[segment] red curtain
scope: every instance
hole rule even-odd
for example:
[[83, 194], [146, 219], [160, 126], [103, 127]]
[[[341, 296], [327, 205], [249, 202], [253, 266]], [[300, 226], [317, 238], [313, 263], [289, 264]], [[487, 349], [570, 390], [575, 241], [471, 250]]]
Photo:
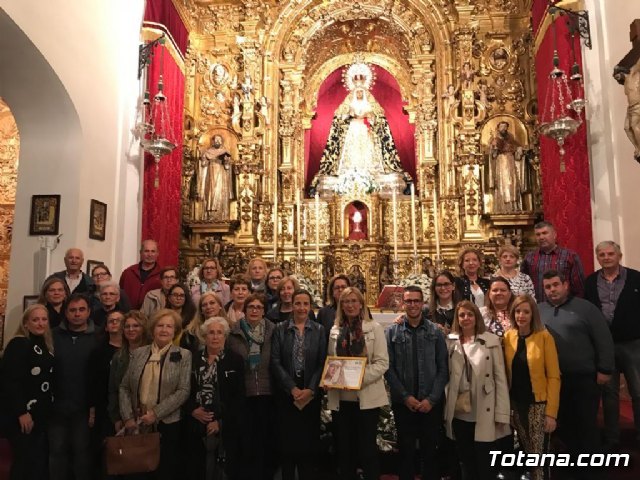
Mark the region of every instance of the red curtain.
[[[404, 169], [415, 179], [415, 126], [408, 121], [408, 116], [403, 110], [403, 101], [399, 86], [392, 74], [378, 66], [374, 66], [377, 78], [371, 91], [374, 97], [383, 108]], [[329, 74], [319, 89], [316, 115], [312, 121], [312, 127], [305, 132], [305, 158], [306, 184], [307, 188], [319, 169], [320, 160], [325, 147], [334, 113], [349, 92], [345, 88], [342, 83], [342, 67]]]
[[156, 166], [153, 156], [144, 154], [144, 172], [142, 222], [142, 239], [155, 239], [160, 247], [159, 264], [164, 265], [176, 265], [178, 261], [178, 251], [180, 234], [181, 214], [182, 133], [185, 80], [181, 67], [170, 53], [169, 47], [177, 48], [184, 53], [186, 49], [188, 33], [171, 0], [148, 0], [144, 20], [162, 24], [179, 45], [156, 46], [148, 74], [148, 82], [151, 98], [156, 94], [159, 75], [163, 76], [164, 92], [167, 98], [168, 108], [172, 130], [170, 140], [177, 145], [171, 154], [161, 158], [159, 165], [159, 186], [155, 188]]
[[177, 48], [185, 55], [188, 42], [188, 32], [173, 3], [172, 0], [147, 0], [144, 18], [144, 22], [153, 22], [163, 25], [173, 38], [176, 44]]
[[[576, 133], [565, 140], [565, 153], [566, 172], [560, 173], [560, 162], [559, 147], [555, 141], [540, 135], [542, 183], [544, 218], [554, 224], [558, 234], [559, 244], [577, 251], [580, 256], [587, 275], [593, 271], [593, 251], [589, 159], [587, 144], [586, 126], [584, 122]], [[546, 32], [535, 57], [539, 109], [542, 116], [547, 90], [550, 83], [549, 74], [552, 68], [553, 50], [553, 32], [550, 26]], [[558, 52], [560, 57], [560, 67], [569, 74], [572, 62], [571, 49], [571, 38], [564, 18], [557, 18], [555, 22]], [[542, 25], [547, 3], [547, 0], [535, 0], [532, 7], [533, 24], [537, 29]], [[582, 71], [582, 61], [579, 40], [575, 38], [575, 49], [578, 63]]]

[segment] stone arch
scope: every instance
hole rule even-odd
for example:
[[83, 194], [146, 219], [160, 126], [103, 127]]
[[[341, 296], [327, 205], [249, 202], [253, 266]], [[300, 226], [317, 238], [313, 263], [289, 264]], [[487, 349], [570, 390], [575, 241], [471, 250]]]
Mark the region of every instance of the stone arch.
[[[47, 175], [55, 169], [67, 171], [68, 182], [79, 182], [78, 172], [72, 167], [82, 156], [82, 133], [78, 114], [68, 93], [54, 70], [38, 49], [6, 13], [0, 10], [0, 63], [3, 67], [0, 71], [0, 93], [13, 113], [20, 133], [20, 160], [18, 171], [12, 245], [20, 242], [20, 248], [11, 248], [11, 265], [22, 266], [33, 264], [33, 250], [24, 244], [24, 234], [28, 232], [31, 193], [59, 193], [46, 188], [51, 188]], [[34, 278], [39, 278], [45, 272], [31, 271], [27, 268], [18, 273], [16, 267], [11, 273], [9, 281], [8, 304], [10, 309], [7, 314], [6, 334], [13, 333], [19, 317], [23, 295], [35, 293], [39, 285], [34, 284]], [[60, 231], [72, 230], [71, 223], [73, 219], [61, 216]], [[73, 202], [74, 198], [67, 198], [66, 202]]]

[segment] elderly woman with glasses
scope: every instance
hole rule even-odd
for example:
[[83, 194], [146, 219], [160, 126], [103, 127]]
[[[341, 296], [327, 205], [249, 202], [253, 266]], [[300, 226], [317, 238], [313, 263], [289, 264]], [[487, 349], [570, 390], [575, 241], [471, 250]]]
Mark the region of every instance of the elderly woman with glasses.
[[275, 325], [264, 316], [265, 299], [263, 294], [252, 294], [247, 297], [244, 303], [244, 317], [232, 326], [228, 341], [230, 349], [238, 354], [244, 359], [245, 367], [246, 404], [243, 413], [244, 420], [243, 437], [246, 441], [243, 447], [243, 456], [249, 469], [247, 478], [259, 480], [272, 479], [274, 472], [274, 432], [275, 428], [274, 415], [275, 407], [274, 403], [270, 369], [271, 341]]
[[[241, 421], [245, 395], [244, 360], [239, 354], [229, 349], [225, 344], [230, 329], [227, 321], [222, 317], [210, 317], [202, 324], [200, 334], [204, 341], [205, 348], [194, 356], [191, 375], [191, 394], [184, 408], [187, 420], [188, 457], [187, 462], [187, 478], [195, 480], [218, 478], [217, 469], [224, 468], [226, 477], [232, 480], [240, 477], [240, 453]], [[217, 462], [221, 447], [224, 447], [225, 459], [224, 466]]]
[[222, 300], [224, 305], [230, 301], [230, 288], [222, 278], [222, 270], [218, 259], [212, 258], [206, 258], [202, 263], [198, 273], [200, 281], [200, 285], [194, 285], [191, 289], [191, 294], [194, 304], [198, 304], [201, 295], [207, 292], [212, 292], [218, 295]]
[[97, 329], [102, 329], [107, 327], [106, 322], [107, 316], [113, 311], [126, 312], [125, 307], [122, 303], [120, 298], [121, 290], [116, 281], [104, 281], [97, 286], [98, 292], [99, 304], [92, 304], [92, 311], [91, 316]]
[[[98, 307], [99, 309], [101, 303], [99, 295], [100, 291], [100, 285], [106, 282], [112, 282], [112, 277], [111, 272], [107, 266], [103, 264], [99, 264], [94, 267], [91, 272], [91, 277], [93, 281], [93, 289], [91, 299], [92, 299], [91, 308], [94, 313]], [[116, 283], [118, 286], [120, 294], [118, 305], [121, 311], [126, 312], [131, 309], [130, 303], [125, 291]]]

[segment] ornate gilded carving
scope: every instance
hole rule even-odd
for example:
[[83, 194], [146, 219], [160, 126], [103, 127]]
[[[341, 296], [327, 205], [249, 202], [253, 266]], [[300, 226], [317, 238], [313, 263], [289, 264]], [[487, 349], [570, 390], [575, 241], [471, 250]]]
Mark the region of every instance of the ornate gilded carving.
[[[315, 259], [315, 211], [313, 200], [302, 196], [309, 163], [306, 135], [316, 115], [319, 88], [330, 73], [352, 62], [354, 52], [362, 52], [366, 61], [386, 69], [397, 80], [406, 115], [415, 128], [418, 256], [435, 256], [433, 194], [437, 190], [442, 256], [452, 258], [461, 243], [477, 243], [491, 250], [490, 239], [510, 226], [503, 223], [525, 221], [525, 217], [502, 218], [499, 226], [485, 208], [484, 165], [487, 150], [484, 134], [500, 117], [511, 116], [526, 130], [531, 174], [530, 214], [541, 210], [537, 138], [532, 128], [535, 117], [535, 101], [527, 0], [298, 0], [271, 2], [235, 0], [222, 4], [216, 0], [187, 0], [175, 3], [190, 31], [185, 109], [189, 127], [184, 129], [185, 152], [183, 192], [183, 223], [188, 224], [183, 241], [188, 265], [196, 262], [206, 238], [217, 237], [227, 246], [221, 256], [232, 271], [245, 265], [248, 255], [273, 256], [273, 238], [278, 237], [277, 258], [294, 259], [297, 254], [296, 203], [301, 196], [303, 258], [292, 264], [309, 278], [317, 278]], [[389, 266], [392, 224], [387, 202], [374, 195], [369, 198], [334, 198], [321, 203], [320, 247], [323, 279], [334, 272], [349, 272], [356, 264], [362, 271], [367, 289], [367, 300], [373, 303], [379, 289], [380, 263]], [[233, 159], [237, 199], [231, 204], [231, 220], [222, 225], [201, 223], [191, 193], [195, 158], [212, 131], [226, 131]], [[413, 270], [409, 199], [402, 196], [398, 208], [400, 275]], [[368, 240], [356, 242], [345, 240], [349, 233], [343, 209], [353, 200], [365, 201], [369, 211]]]

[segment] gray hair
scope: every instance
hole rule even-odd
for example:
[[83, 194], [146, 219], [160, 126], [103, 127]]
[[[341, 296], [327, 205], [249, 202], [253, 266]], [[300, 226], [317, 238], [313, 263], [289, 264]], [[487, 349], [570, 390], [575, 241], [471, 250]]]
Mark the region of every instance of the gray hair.
[[225, 338], [229, 335], [230, 328], [229, 324], [225, 318], [217, 316], [219, 317], [213, 317], [206, 319], [200, 328], [201, 333], [204, 337], [207, 334], [209, 326], [214, 324], [218, 324], [222, 325], [225, 337]]
[[555, 228], [551, 222], [545, 221], [540, 221], [534, 225], [534, 230], [537, 230], [542, 229], [547, 227], [553, 230], [555, 230]]
[[599, 250], [608, 247], [613, 247], [615, 251], [618, 255], [622, 254], [620, 245], [615, 242], [610, 240], [599, 242], [595, 248], [595, 253], [597, 254]]
[[119, 295], [120, 293], [120, 287], [118, 283], [118, 282], [111, 280], [103, 282], [99, 286], [99, 293], [103, 293], [101, 292], [107, 287], [111, 287], [115, 288]]

